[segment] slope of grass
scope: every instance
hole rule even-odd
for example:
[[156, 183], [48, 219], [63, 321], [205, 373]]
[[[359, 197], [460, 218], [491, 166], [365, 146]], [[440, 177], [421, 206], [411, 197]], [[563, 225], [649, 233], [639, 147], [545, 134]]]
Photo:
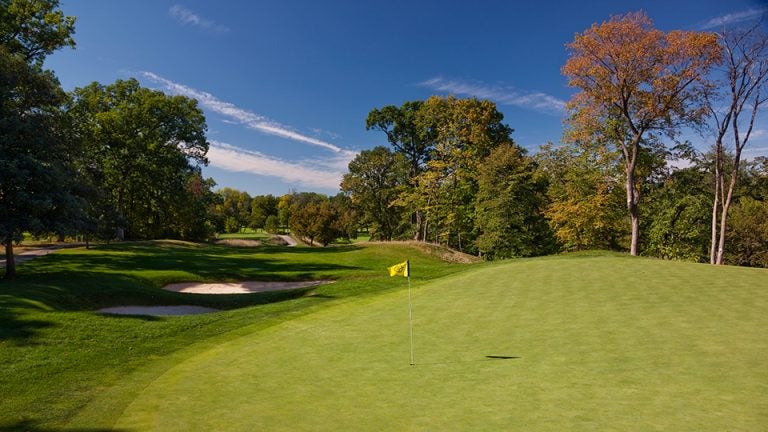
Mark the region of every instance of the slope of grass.
[[[63, 250], [19, 266], [19, 277], [11, 281], [0, 280], [0, 383], [0, 430], [49, 430], [60, 427], [88, 402], [125, 378], [131, 372], [148, 368], [158, 374], [175, 363], [166, 360], [171, 353], [179, 355], [191, 346], [211, 344], [271, 326], [358, 297], [364, 297], [404, 288], [386, 277], [386, 267], [409, 257], [422, 271], [413, 279], [416, 284], [461, 270], [467, 266], [447, 264], [410, 248], [401, 246], [349, 246], [320, 249], [265, 247], [254, 249], [230, 248], [179, 242], [149, 242], [104, 246], [90, 250], [80, 249]], [[159, 288], [169, 282], [192, 281], [231, 281], [248, 280], [274, 280], [333, 279], [336, 283], [311, 289], [274, 293], [214, 296], [181, 294], [163, 291]], [[94, 313], [97, 308], [127, 304], [150, 305], [191, 304], [226, 309], [221, 313], [167, 318], [106, 316]], [[119, 413], [121, 400], [116, 399], [114, 409]]]
[[413, 289], [415, 366], [409, 366], [407, 293], [403, 291], [354, 299], [268, 327], [250, 327], [167, 358], [161, 374], [149, 367], [127, 378], [82, 412], [72, 427], [114, 427], [132, 430], [399, 430], [656, 431], [758, 431], [768, 425], [768, 270], [710, 266], [591, 253], [515, 261], [479, 267]]
[[221, 233], [217, 235], [217, 239], [245, 239], [266, 240], [270, 239], [272, 235], [263, 230], [255, 230], [250, 228], [246, 228], [236, 233]]

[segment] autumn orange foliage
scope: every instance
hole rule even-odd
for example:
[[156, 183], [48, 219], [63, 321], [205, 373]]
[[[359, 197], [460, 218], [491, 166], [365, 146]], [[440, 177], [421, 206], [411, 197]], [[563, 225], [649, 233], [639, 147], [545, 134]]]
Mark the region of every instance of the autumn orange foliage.
[[705, 112], [703, 103], [703, 91], [708, 87], [707, 76], [709, 69], [721, 60], [721, 51], [715, 34], [711, 33], [679, 30], [668, 32], [655, 29], [649, 17], [643, 11], [615, 17], [599, 25], [595, 24], [581, 34], [576, 34], [573, 42], [567, 44], [570, 55], [562, 70], [570, 85], [580, 90], [569, 103], [569, 128], [565, 139], [577, 141], [592, 141], [614, 146], [622, 152], [626, 174], [627, 206], [632, 224], [631, 254], [636, 255], [639, 235], [639, 193], [635, 176], [639, 153], [645, 140], [652, 134], [664, 133], [672, 136], [680, 126], [700, 121]]

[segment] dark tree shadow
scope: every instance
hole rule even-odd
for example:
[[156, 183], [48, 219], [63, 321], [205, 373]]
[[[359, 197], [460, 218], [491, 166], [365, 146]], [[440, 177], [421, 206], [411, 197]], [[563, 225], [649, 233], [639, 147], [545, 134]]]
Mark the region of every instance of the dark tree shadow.
[[428, 362], [416, 362], [411, 366], [428, 365], [447, 365], [452, 364], [473, 363], [504, 360], [521, 359], [521, 357], [515, 356], [490, 355], [486, 355], [485, 358], [464, 360], [451, 360]]
[[0, 341], [11, 341], [18, 345], [31, 345], [30, 341], [40, 330], [54, 326], [51, 322], [23, 318], [20, 314], [9, 308], [0, 306]]
[[39, 422], [30, 420], [25, 420], [10, 424], [0, 424], [0, 432], [111, 432], [126, 432], [131, 431], [128, 429], [95, 428], [53, 428], [41, 426], [40, 427]]

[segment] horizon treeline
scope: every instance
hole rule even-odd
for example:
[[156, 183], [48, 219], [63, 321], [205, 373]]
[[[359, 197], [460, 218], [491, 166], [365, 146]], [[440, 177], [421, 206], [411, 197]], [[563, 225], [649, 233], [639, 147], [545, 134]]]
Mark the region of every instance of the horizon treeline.
[[[643, 12], [617, 16], [574, 36], [562, 73], [577, 92], [567, 105], [562, 144], [545, 144], [533, 155], [513, 141], [513, 131], [491, 100], [437, 96], [372, 109], [365, 120], [366, 129], [384, 134], [389, 145], [362, 151], [352, 160], [335, 197], [306, 191], [253, 197], [229, 187], [217, 191], [214, 179], [202, 177], [209, 147], [205, 117], [196, 100], [144, 88], [133, 78], [109, 84], [94, 83], [65, 93], [53, 72], [43, 67], [46, 56], [63, 47], [74, 47], [74, 19], [58, 10], [58, 0], [9, 0], [0, 2], [0, 182], [0, 242], [6, 247], [6, 278], [14, 275], [13, 247], [27, 233], [37, 235], [80, 236], [88, 240], [173, 238], [199, 240], [249, 227], [275, 233], [285, 231], [323, 246], [365, 230], [373, 240], [412, 240], [436, 243], [491, 260], [599, 248], [671, 259], [768, 267], [768, 158], [743, 159], [750, 138], [765, 132], [754, 127], [768, 97], [768, 38], [756, 27], [718, 32], [659, 31]], [[679, 140], [683, 130], [697, 131], [708, 151], [698, 152], [692, 143]]]

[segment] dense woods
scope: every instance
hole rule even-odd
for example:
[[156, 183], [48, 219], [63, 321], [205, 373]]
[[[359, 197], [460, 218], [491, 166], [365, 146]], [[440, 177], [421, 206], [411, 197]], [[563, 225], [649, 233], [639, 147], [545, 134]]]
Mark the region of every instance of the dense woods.
[[[208, 149], [206, 120], [196, 100], [144, 88], [134, 78], [106, 84], [96, 82], [67, 94], [44, 64], [47, 54], [74, 45], [75, 18], [63, 15], [56, 0], [0, 0], [0, 241], [6, 249], [6, 277], [14, 276], [13, 248], [25, 235], [76, 235], [88, 240], [171, 238], [205, 240], [218, 233], [233, 233], [247, 227], [273, 233], [289, 232], [311, 244], [325, 245], [366, 232], [372, 240], [410, 240], [437, 243], [491, 260], [599, 248], [674, 259], [768, 267], [768, 158], [744, 159], [744, 152], [767, 97], [768, 41], [758, 28], [730, 29], [718, 33], [658, 30], [643, 12], [614, 17], [579, 34], [567, 45], [569, 56], [561, 72], [576, 91], [568, 106], [562, 143], [544, 145], [532, 154], [514, 142], [514, 131], [492, 101], [441, 95], [371, 109], [363, 125], [389, 144], [360, 152], [352, 161], [335, 197], [309, 192], [254, 196], [231, 188], [216, 189], [215, 181], [202, 175]], [[700, 143], [679, 142], [682, 128], [698, 131]]]

